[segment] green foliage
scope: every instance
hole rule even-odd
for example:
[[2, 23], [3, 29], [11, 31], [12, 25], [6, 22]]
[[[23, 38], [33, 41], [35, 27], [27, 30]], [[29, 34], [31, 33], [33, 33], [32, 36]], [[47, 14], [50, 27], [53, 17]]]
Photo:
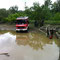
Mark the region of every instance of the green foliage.
[[50, 0], [45, 0], [44, 4], [47, 8], [48, 7], [51, 5], [52, 1]]
[[60, 20], [60, 13], [59, 12], [57, 13], [52, 17], [49, 19], [54, 20], [56, 21], [57, 19], [57, 21]]
[[18, 12], [18, 6], [13, 6], [9, 8], [10, 13], [14, 14], [14, 13]]
[[34, 20], [41, 20], [41, 16], [40, 18], [41, 15], [41, 12], [42, 10], [40, 6], [39, 7], [39, 3], [33, 3], [33, 9], [32, 7], [33, 12]]
[[11, 23], [15, 23], [17, 17], [24, 16], [26, 15], [24, 14], [17, 13], [9, 15], [6, 19], [5, 17], [5, 21]]
[[55, 14], [53, 14], [55, 15], [51, 17], [50, 20], [46, 20], [45, 23], [48, 24], [60, 24], [60, 13], [59, 12]]
[[56, 13], [59, 12], [60, 12], [60, 0], [58, 0], [52, 4], [52, 11]]
[[8, 16], [5, 20], [8, 22], [15, 21], [18, 15], [17, 13], [13, 14], [12, 14]]
[[8, 17], [8, 13], [9, 14], [6, 9], [0, 9], [0, 23], [3, 23], [4, 22], [4, 18]]
[[51, 23], [53, 23], [57, 22], [57, 24], [60, 19], [60, 0], [58, 0], [52, 4], [51, 0], [45, 0], [44, 4], [40, 6], [40, 4], [36, 2], [32, 4], [34, 5], [33, 6], [29, 8], [26, 6], [25, 5], [25, 10], [24, 11], [20, 11], [18, 10], [18, 6], [13, 6], [8, 9], [9, 10], [4, 9], [0, 9], [0, 23], [4, 22], [11, 23], [15, 23], [17, 17], [24, 16], [28, 16], [31, 22], [34, 21], [36, 21], [40, 24], [42, 20], [47, 20], [44, 22], [49, 22], [50, 23], [49, 21], [53, 21]]
[[45, 24], [51, 24], [55, 25], [60, 24], [60, 21], [55, 20], [57, 21], [53, 20], [45, 20]]
[[60, 13], [56, 13], [53, 18], [53, 20], [60, 20]]

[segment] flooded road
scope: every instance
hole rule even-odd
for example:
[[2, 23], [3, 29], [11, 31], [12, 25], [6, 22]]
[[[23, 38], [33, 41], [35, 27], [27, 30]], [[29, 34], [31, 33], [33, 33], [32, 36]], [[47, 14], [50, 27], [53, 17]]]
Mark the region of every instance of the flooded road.
[[60, 49], [59, 51], [60, 45], [60, 41], [54, 38], [52, 39], [51, 40], [46, 37], [43, 33], [39, 32], [34, 32], [36, 31], [27, 33], [24, 32], [22, 33], [17, 33], [14, 31], [0, 31], [0, 54], [3, 53], [8, 53], [9, 55], [9, 57], [5, 55], [0, 55], [0, 60], [58, 60], [59, 58], [59, 53]]

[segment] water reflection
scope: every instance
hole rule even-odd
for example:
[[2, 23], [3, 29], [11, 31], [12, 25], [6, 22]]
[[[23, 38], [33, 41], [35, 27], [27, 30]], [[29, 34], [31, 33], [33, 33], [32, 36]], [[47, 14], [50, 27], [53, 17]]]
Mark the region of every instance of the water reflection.
[[12, 49], [10, 48], [14, 45], [12, 44], [16, 44], [14, 42], [16, 39], [16, 35], [12, 35], [12, 34], [8, 32], [8, 33], [1, 34], [0, 37], [0, 52], [9, 52], [8, 49]]
[[[32, 48], [38, 50], [39, 49], [43, 49], [43, 46], [46, 44], [52, 44], [52, 41], [54, 40], [48, 40], [48, 38], [46, 38], [46, 37], [36, 33], [29, 33], [27, 34], [20, 34], [16, 35], [16, 41], [18, 45], [25, 45], [23, 46], [28, 45], [32, 47]], [[43, 39], [43, 37], [44, 37], [44, 38]]]
[[9, 32], [5, 33], [7, 32], [1, 33], [0, 31], [0, 50], [1, 54], [3, 52], [8, 52], [10, 56], [8, 59], [6, 56], [0, 56], [0, 60], [58, 60], [59, 58], [59, 49], [60, 43], [59, 45], [60, 41], [58, 40], [53, 40], [55, 39], [50, 40], [47, 38], [46, 37], [46, 36], [40, 33], [34, 32], [30, 33], [32, 32], [28, 33], [21, 33], [11, 32], [12, 31]]

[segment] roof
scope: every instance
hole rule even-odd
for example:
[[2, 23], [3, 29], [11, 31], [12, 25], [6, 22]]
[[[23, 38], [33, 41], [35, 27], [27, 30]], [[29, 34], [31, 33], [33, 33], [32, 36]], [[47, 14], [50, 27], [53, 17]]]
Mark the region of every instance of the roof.
[[28, 17], [18, 17], [17, 20], [22, 19], [28, 19]]

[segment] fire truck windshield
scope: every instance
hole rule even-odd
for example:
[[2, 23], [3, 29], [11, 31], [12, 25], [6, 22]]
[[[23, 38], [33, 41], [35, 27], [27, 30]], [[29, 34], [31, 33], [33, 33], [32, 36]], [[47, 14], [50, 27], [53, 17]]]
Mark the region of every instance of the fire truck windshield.
[[26, 20], [16, 20], [16, 24], [26, 24]]

